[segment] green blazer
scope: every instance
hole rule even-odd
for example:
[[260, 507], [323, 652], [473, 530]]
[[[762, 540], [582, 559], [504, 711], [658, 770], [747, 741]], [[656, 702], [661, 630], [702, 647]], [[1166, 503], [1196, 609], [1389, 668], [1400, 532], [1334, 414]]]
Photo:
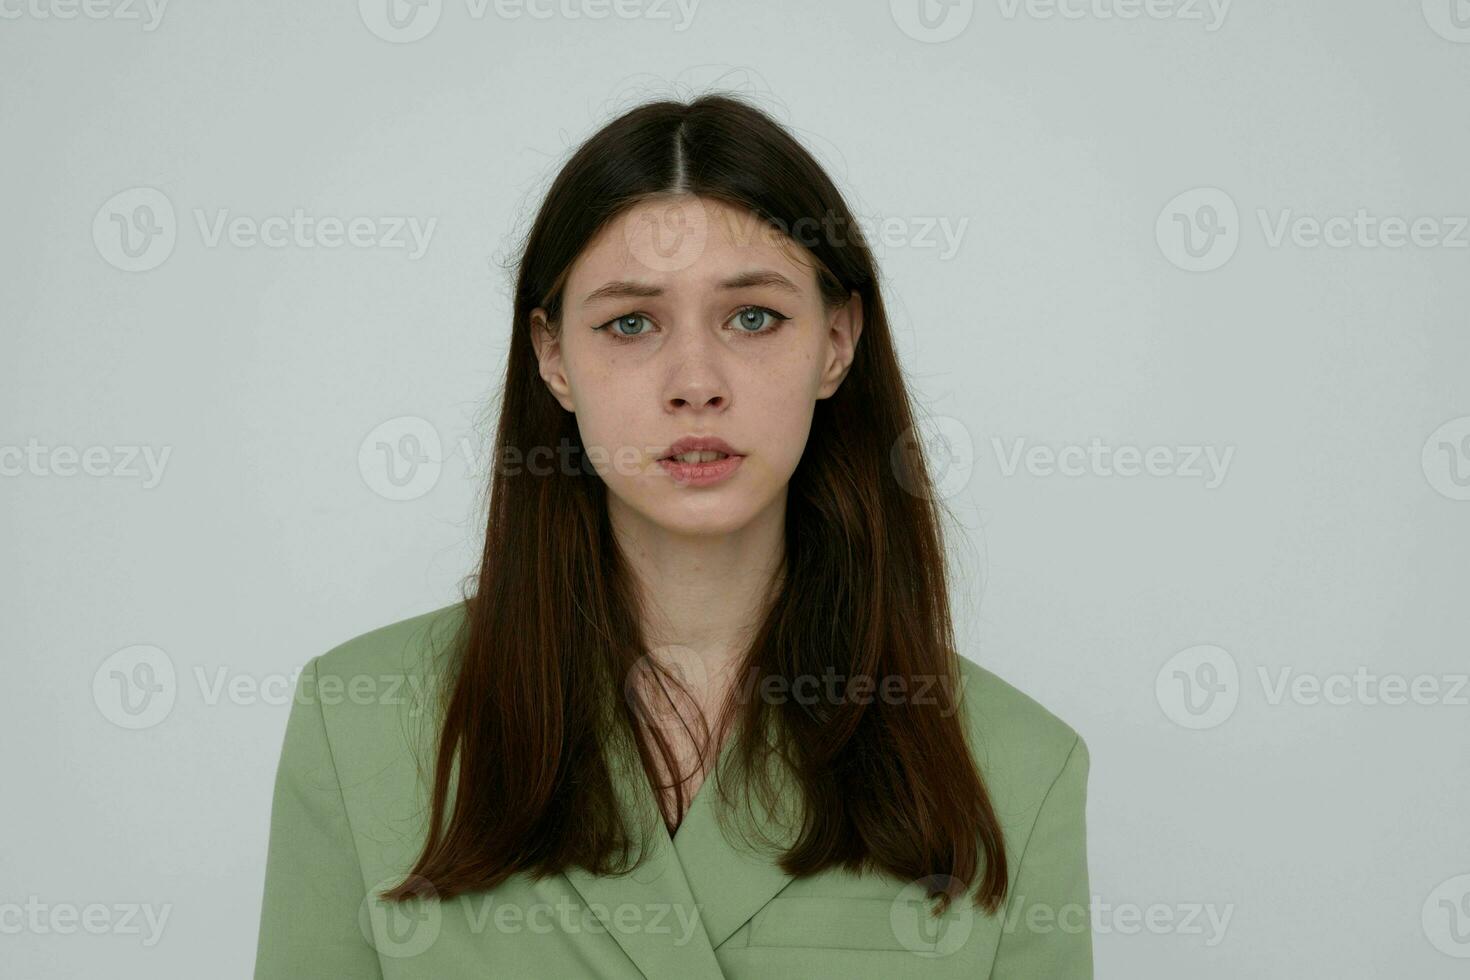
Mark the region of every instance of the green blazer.
[[[1084, 817], [1089, 755], [1079, 735], [1042, 706], [989, 672], [961, 657], [962, 699], [976, 754], [1006, 836], [1010, 890], [1003, 910], [987, 916], [961, 895], [942, 919], [929, 918], [920, 885], [884, 876], [833, 871], [795, 880], [769, 859], [728, 841], [716, 822], [711, 793], [698, 792], [672, 839], [660, 819], [645, 862], [624, 876], [595, 876], [578, 869], [537, 881], [519, 875], [492, 891], [400, 906], [373, 897], [406, 875], [425, 837], [432, 760], [430, 642], [442, 646], [464, 610], [455, 604], [357, 636], [308, 662], [296, 685], [274, 788], [255, 977], [370, 980], [506, 977], [707, 978], [1040, 978], [1062, 980], [1092, 977], [1091, 925]], [[647, 779], [628, 778], [619, 788], [628, 805], [658, 812]]]

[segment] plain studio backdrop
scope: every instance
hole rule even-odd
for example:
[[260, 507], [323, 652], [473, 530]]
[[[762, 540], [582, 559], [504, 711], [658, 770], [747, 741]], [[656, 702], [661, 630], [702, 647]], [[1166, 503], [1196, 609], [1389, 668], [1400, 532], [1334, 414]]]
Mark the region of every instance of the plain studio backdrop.
[[553, 173], [578, 141], [638, 100], [721, 89], [751, 96], [815, 152], [868, 225], [903, 361], [943, 468], [961, 648], [1076, 726], [1093, 753], [1088, 814], [1096, 963], [1100, 978], [1461, 977], [1470, 966], [1470, 697], [1465, 619], [1470, 588], [1470, 197], [1465, 192], [1470, 6], [1463, 2], [981, 0], [832, 3], [550, 0], [209, 4], [0, 0], [0, 468], [4, 853], [0, 857], [0, 972], [17, 977], [249, 976], [256, 938], [272, 781], [296, 673], [308, 659], [361, 632], [451, 602], [478, 554], [490, 408], [508, 344], [509, 259]]

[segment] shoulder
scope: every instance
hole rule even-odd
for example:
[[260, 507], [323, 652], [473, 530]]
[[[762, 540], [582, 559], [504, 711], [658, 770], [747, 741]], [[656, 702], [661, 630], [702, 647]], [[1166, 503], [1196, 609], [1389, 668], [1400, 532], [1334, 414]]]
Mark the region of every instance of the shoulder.
[[1087, 746], [1079, 732], [1034, 698], [980, 665], [959, 655], [960, 698], [971, 744], [1001, 822], [1025, 833], [1054, 786], [1065, 778], [1085, 784], [1090, 761]]
[[383, 625], [349, 638], [316, 657], [311, 662], [319, 681], [329, 677], [345, 682], [365, 683], [364, 679], [411, 672], [423, 676], [433, 672], [439, 655], [445, 651], [464, 618], [464, 602], [456, 602], [429, 611]]
[[[308, 661], [301, 672], [296, 699], [299, 710], [320, 714], [322, 729], [345, 785], [362, 780], [384, 782], [401, 761], [431, 758], [446, 655], [464, 618], [464, 603], [458, 602], [374, 628], [346, 639]], [[402, 794], [411, 790], [407, 782], [382, 788]]]
[[1069, 749], [1080, 736], [1075, 729], [1034, 698], [987, 669], [962, 655], [958, 657], [963, 709], [972, 732], [996, 747], [1029, 746], [1041, 755], [1052, 756]]
[[321, 835], [336, 833], [342, 842], [354, 840], [363, 878], [374, 882], [402, 875], [423, 840], [434, 756], [441, 652], [448, 650], [463, 616], [462, 604], [456, 603], [373, 628], [345, 640], [308, 660], [301, 669], [279, 764], [275, 802], [282, 840], [301, 840], [301, 847], [313, 847], [312, 860], [325, 851]]

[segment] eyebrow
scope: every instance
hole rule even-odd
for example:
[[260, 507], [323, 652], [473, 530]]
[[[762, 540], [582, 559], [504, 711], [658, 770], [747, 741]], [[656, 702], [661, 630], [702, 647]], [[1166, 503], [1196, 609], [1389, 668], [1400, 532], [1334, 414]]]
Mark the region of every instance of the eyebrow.
[[[731, 290], [761, 286], [769, 286], [796, 294], [801, 292], [798, 286], [785, 276], [772, 270], [753, 270], [724, 280], [717, 284], [718, 289]], [[616, 280], [607, 283], [592, 291], [583, 301], [582, 305], [586, 306], [603, 299], [617, 297], [651, 297], [663, 295], [662, 287], [642, 282], [627, 280]]]

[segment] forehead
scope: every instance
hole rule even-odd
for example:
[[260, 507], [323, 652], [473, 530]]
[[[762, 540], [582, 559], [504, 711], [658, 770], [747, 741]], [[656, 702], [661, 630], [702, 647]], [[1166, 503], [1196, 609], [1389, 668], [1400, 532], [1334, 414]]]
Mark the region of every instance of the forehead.
[[816, 290], [815, 265], [803, 246], [751, 212], [712, 199], [690, 195], [667, 195], [641, 202], [616, 216], [588, 243], [571, 268], [566, 282], [567, 303], [577, 304], [593, 290], [612, 280], [638, 281], [667, 288], [707, 288], [733, 275], [756, 268], [778, 271], [803, 289]]

